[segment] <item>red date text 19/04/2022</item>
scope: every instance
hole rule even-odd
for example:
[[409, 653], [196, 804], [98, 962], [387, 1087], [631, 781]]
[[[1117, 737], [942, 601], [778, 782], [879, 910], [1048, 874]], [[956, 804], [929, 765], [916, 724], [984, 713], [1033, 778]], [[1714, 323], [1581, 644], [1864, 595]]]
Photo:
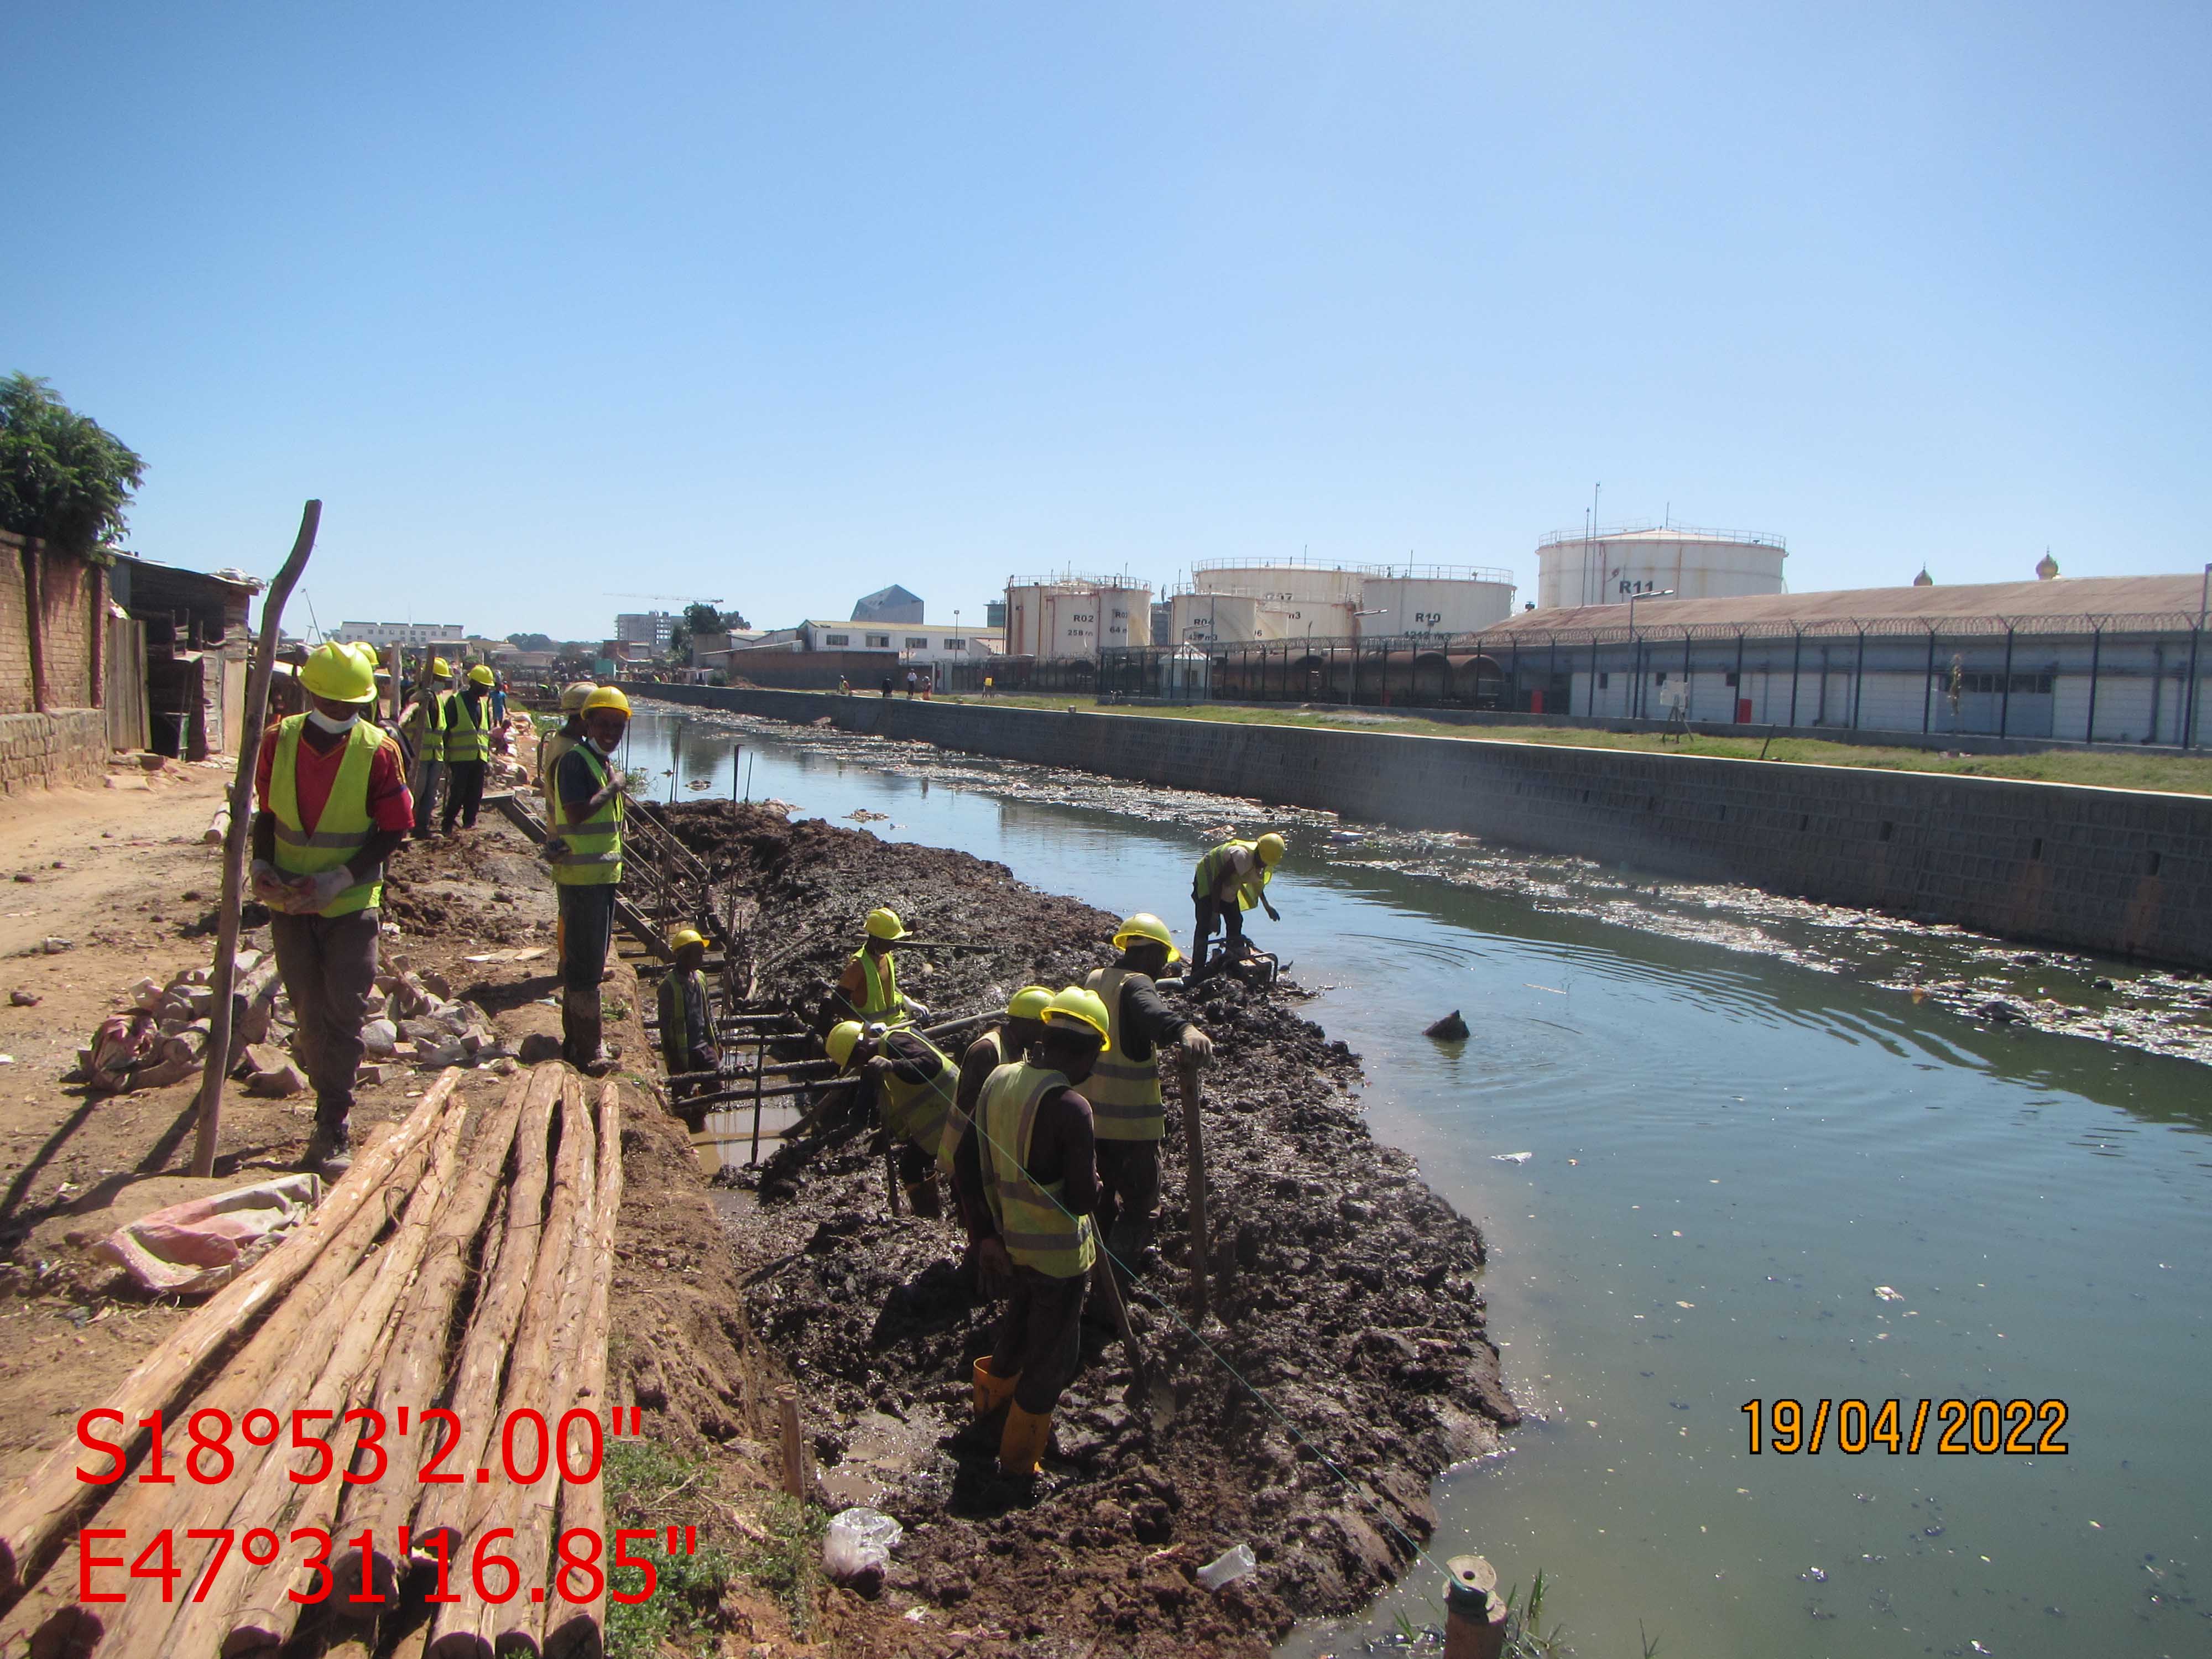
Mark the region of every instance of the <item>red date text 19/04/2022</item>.
[[[194, 1412], [184, 1421], [185, 1443], [171, 1447], [162, 1413], [153, 1413], [135, 1425], [150, 1435], [148, 1455], [133, 1480], [141, 1484], [174, 1484], [178, 1477], [169, 1461], [173, 1452], [186, 1479], [201, 1485], [220, 1485], [230, 1478], [236, 1464], [233, 1437], [262, 1449], [284, 1440], [284, 1449], [305, 1455], [288, 1476], [295, 1485], [313, 1486], [336, 1477], [349, 1485], [374, 1485], [386, 1478], [391, 1463], [384, 1442], [389, 1431], [404, 1438], [418, 1427], [437, 1437], [426, 1443], [414, 1479], [425, 1486], [489, 1482], [496, 1474], [518, 1485], [535, 1485], [554, 1464], [562, 1480], [575, 1485], [599, 1478], [605, 1435], [641, 1432], [641, 1410], [610, 1407], [605, 1426], [595, 1413], [579, 1408], [566, 1413], [552, 1425], [540, 1411], [510, 1411], [500, 1425], [500, 1464], [468, 1472], [442, 1468], [462, 1437], [460, 1419], [441, 1407], [412, 1413], [403, 1406], [391, 1421], [375, 1409], [293, 1411], [288, 1425], [274, 1411], [256, 1407], [234, 1421], [228, 1413], [211, 1407]], [[128, 1426], [122, 1413], [99, 1408], [81, 1414], [76, 1427], [78, 1441], [95, 1455], [93, 1467], [78, 1466], [76, 1478], [87, 1485], [111, 1485], [123, 1479], [127, 1467], [122, 1439]], [[359, 1427], [353, 1468], [338, 1469], [331, 1441], [339, 1431]]]
[[[398, 1598], [379, 1595], [369, 1567], [374, 1540], [368, 1531], [337, 1541], [361, 1565], [357, 1583], [341, 1583], [331, 1563], [334, 1538], [321, 1528], [296, 1528], [285, 1540], [269, 1528], [189, 1529], [187, 1539], [209, 1540], [214, 1550], [195, 1587], [179, 1582], [187, 1575], [175, 1565], [174, 1532], [166, 1527], [140, 1543], [119, 1528], [86, 1528], [79, 1533], [77, 1599], [85, 1605], [123, 1602], [131, 1581], [159, 1583], [161, 1601], [204, 1601], [234, 1547], [246, 1564], [258, 1568], [274, 1565], [289, 1545], [307, 1547], [293, 1565], [310, 1580], [287, 1591], [289, 1601], [305, 1606], [335, 1599], [340, 1605], [380, 1607]], [[696, 1553], [696, 1529], [684, 1528], [621, 1529], [615, 1535], [611, 1566], [640, 1570], [642, 1581], [635, 1587], [614, 1589], [605, 1577], [606, 1540], [597, 1532], [574, 1528], [557, 1534], [551, 1585], [524, 1585], [520, 1568], [505, 1550], [516, 1537], [513, 1528], [494, 1528], [477, 1540], [464, 1564], [449, 1559], [446, 1536], [434, 1533], [421, 1553], [435, 1566], [435, 1584], [427, 1601], [447, 1604], [462, 1599], [453, 1586], [456, 1569], [465, 1571], [470, 1589], [483, 1601], [500, 1605], [520, 1596], [534, 1603], [556, 1600], [580, 1605], [595, 1601], [604, 1591], [617, 1602], [634, 1605], [649, 1600], [657, 1588], [657, 1570], [649, 1555], [631, 1553], [633, 1545], [664, 1544], [668, 1556]], [[397, 1531], [395, 1554], [405, 1559], [412, 1541], [404, 1526]]]

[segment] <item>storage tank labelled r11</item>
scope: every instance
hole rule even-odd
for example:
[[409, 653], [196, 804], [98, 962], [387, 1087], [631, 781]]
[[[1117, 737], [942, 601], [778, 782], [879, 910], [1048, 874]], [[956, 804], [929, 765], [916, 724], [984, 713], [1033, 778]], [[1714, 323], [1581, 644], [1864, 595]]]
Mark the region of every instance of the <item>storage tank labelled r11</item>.
[[1593, 536], [1577, 530], [1557, 532], [1539, 543], [1538, 605], [1540, 610], [1622, 603], [1634, 594], [1670, 592], [1676, 597], [1693, 599], [1760, 596], [1784, 592], [1786, 542], [1778, 535], [1671, 525], [1601, 528]]

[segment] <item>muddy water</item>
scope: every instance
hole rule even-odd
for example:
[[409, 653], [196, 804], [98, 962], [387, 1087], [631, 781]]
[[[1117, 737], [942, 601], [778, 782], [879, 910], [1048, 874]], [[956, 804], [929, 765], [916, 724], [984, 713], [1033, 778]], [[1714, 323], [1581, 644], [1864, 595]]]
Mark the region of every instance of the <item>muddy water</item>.
[[[1489, 1236], [1492, 1325], [1529, 1421], [1504, 1455], [1439, 1482], [1437, 1557], [1480, 1549], [1514, 1583], [1545, 1572], [1549, 1607], [1582, 1656], [1638, 1654], [1639, 1624], [1671, 1655], [2167, 1655], [2212, 1649], [2212, 1586], [2204, 1561], [2212, 1297], [2212, 1097], [2191, 982], [1677, 883], [1644, 890], [1589, 867], [1290, 814], [1296, 852], [1273, 890], [1285, 921], [1256, 927], [1320, 994], [1309, 1012], [1366, 1058], [1371, 1121]], [[733, 744], [752, 769], [750, 791], [832, 818], [1001, 860], [1030, 882], [1115, 908], [1153, 908], [1185, 927], [1189, 866], [1228, 804], [768, 724], [671, 717], [637, 722], [633, 764], [675, 769], [678, 797], [728, 793]], [[1838, 1451], [1833, 1418], [1818, 1455], [1749, 1451], [1745, 1401], [1903, 1401], [1905, 1435], [1920, 1400], [2063, 1401], [2065, 1455], [1942, 1455], [1933, 1410], [1918, 1452]], [[1354, 1628], [1300, 1632], [1285, 1654], [1357, 1653], [1404, 1617], [1434, 1623], [1434, 1580], [1419, 1576]], [[1431, 1044], [1419, 1029], [1456, 1006], [1474, 1032], [1463, 1045]], [[1960, 1012], [1996, 997], [2022, 1016], [2002, 1024]], [[2057, 1034], [2109, 1029], [2131, 1047]]]

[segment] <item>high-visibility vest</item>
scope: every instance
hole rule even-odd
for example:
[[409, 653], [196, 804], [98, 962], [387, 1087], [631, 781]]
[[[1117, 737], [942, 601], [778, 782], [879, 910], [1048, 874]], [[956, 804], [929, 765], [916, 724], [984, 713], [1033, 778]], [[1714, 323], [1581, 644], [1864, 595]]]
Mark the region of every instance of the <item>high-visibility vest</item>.
[[489, 757], [489, 709], [485, 711], [487, 724], [480, 726], [474, 720], [466, 695], [453, 691], [442, 700], [446, 706], [446, 726], [443, 743], [444, 759], [448, 763], [487, 762]]
[[855, 1014], [863, 1020], [879, 1019], [888, 1024], [904, 1023], [908, 1018], [902, 994], [898, 988], [894, 957], [889, 951], [876, 957], [864, 949], [855, 952], [852, 959], [860, 965], [865, 980], [861, 1003]]
[[568, 735], [558, 727], [542, 737], [539, 750], [539, 784], [547, 808], [547, 823], [553, 822], [554, 802], [556, 792], [556, 774], [561, 758], [582, 740]]
[[[919, 1033], [907, 1032], [902, 1036], [920, 1045], [939, 1065], [934, 1076], [917, 1083], [900, 1077], [896, 1069], [884, 1073], [879, 1083], [882, 1120], [894, 1136], [909, 1142], [949, 1170], [954, 1147], [945, 1133], [954, 1108], [957, 1068], [946, 1054]], [[912, 1060], [913, 1057], [886, 1047], [885, 1056], [895, 1062]]]
[[422, 731], [416, 758], [421, 761], [442, 762], [444, 756], [445, 700], [443, 695], [423, 689], [418, 692], [415, 706], [422, 711]]
[[[672, 969], [663, 979], [656, 995], [662, 1054], [671, 1073], [689, 1071], [691, 1047], [712, 1043], [713, 1034], [704, 971], [696, 969], [686, 971]], [[698, 1017], [697, 1035], [695, 1040], [692, 1014], [696, 1009]]]
[[1109, 1018], [1109, 1039], [1083, 1089], [1093, 1109], [1097, 1139], [1125, 1141], [1158, 1140], [1164, 1136], [1163, 1097], [1157, 1057], [1140, 1062], [1128, 1058], [1121, 1044], [1121, 990], [1129, 979], [1147, 977], [1116, 966], [1093, 969], [1085, 984], [1104, 1001]]
[[[268, 799], [269, 809], [276, 820], [275, 865], [286, 878], [315, 874], [347, 864], [368, 842], [374, 831], [367, 792], [372, 763], [386, 738], [381, 728], [364, 719], [354, 725], [318, 823], [311, 832], [303, 824], [298, 800], [298, 753], [307, 715], [298, 714], [279, 722]], [[381, 904], [381, 869], [374, 879], [349, 885], [318, 914], [332, 917], [356, 913]]]
[[979, 1103], [980, 1156], [985, 1196], [1000, 1238], [1013, 1262], [1061, 1279], [1088, 1273], [1097, 1258], [1091, 1218], [1071, 1215], [1061, 1203], [1066, 1181], [1041, 1184], [1029, 1174], [1028, 1161], [1037, 1109], [1047, 1092], [1068, 1086], [1068, 1079], [1058, 1072], [1019, 1062], [1000, 1066], [985, 1084]]
[[[556, 788], [554, 798], [552, 830], [565, 842], [565, 850], [551, 857], [553, 879], [560, 884], [616, 884], [622, 879], [622, 828], [624, 819], [624, 796], [617, 791], [587, 817], [577, 823], [568, 819], [569, 806]], [[597, 793], [606, 787], [609, 771], [604, 761], [588, 744], [579, 744], [573, 752], [582, 754], [594, 775]]]
[[1193, 894], [1194, 900], [1210, 898], [1231, 852], [1239, 848], [1254, 854], [1253, 874], [1247, 876], [1239, 884], [1237, 893], [1240, 909], [1250, 909], [1259, 902], [1261, 890], [1272, 880], [1273, 868], [1258, 862], [1255, 842], [1233, 840], [1218, 845], [1201, 858], [1195, 869]]

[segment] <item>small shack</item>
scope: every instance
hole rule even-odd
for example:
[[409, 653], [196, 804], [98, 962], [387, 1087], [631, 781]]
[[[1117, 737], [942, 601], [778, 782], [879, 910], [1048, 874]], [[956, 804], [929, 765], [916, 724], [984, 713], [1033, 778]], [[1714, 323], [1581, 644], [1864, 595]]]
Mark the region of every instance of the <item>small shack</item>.
[[242, 572], [204, 573], [182, 569], [133, 556], [118, 554], [107, 577], [113, 605], [124, 613], [130, 636], [116, 640], [123, 656], [143, 653], [147, 748], [157, 753], [191, 761], [234, 750], [242, 738], [250, 647], [249, 611], [252, 599], [264, 584]]

